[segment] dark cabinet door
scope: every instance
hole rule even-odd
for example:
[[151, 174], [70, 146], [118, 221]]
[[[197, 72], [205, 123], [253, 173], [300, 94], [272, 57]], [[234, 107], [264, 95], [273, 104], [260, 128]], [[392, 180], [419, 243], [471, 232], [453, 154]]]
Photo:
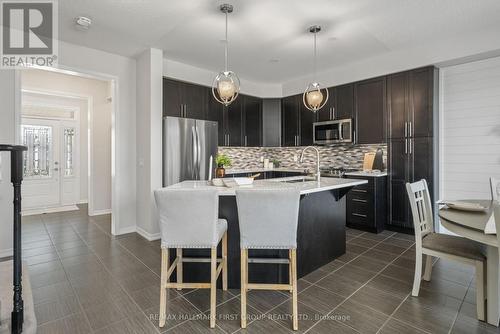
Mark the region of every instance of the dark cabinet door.
[[187, 118], [200, 119], [206, 119], [207, 103], [207, 89], [203, 86], [185, 83], [180, 83], [182, 90], [183, 100], [185, 111], [183, 116]]
[[334, 106], [333, 115], [334, 119], [343, 119], [352, 118], [354, 114], [354, 84], [348, 84], [346, 85], [339, 86], [335, 88], [334, 99]]
[[163, 116], [167, 116], [182, 117], [183, 109], [182, 95], [182, 91], [178, 81], [170, 80], [163, 77]]
[[[298, 140], [298, 145], [305, 146], [313, 145], [313, 124], [316, 120], [316, 113], [307, 109], [302, 102], [300, 105], [300, 130]], [[300, 100], [298, 95], [297, 99]]]
[[[415, 182], [426, 178], [427, 183], [431, 183], [433, 179], [433, 137], [417, 137], [408, 139], [409, 141], [409, 150], [410, 162], [412, 166], [411, 170], [411, 174], [409, 177], [410, 182]], [[430, 185], [428, 189], [431, 189]]]
[[356, 118], [356, 129], [357, 143], [362, 144], [384, 143], [386, 140], [386, 82], [385, 77], [363, 81], [355, 84]]
[[408, 106], [408, 86], [409, 76], [408, 72], [394, 74], [388, 77], [387, 85], [388, 93], [388, 108], [389, 130], [389, 138], [403, 138], [407, 136]]
[[216, 121], [218, 124], [218, 146], [226, 146], [225, 139], [225, 134], [226, 134], [225, 130], [224, 117], [224, 109], [223, 105], [216, 101], [213, 97], [209, 88], [207, 88], [209, 95], [208, 102], [208, 106], [207, 119], [211, 121]]
[[292, 96], [283, 98], [282, 103], [282, 146], [296, 146], [297, 144], [298, 133], [299, 125], [299, 119], [298, 115], [299, 111], [298, 101], [296, 96]]
[[262, 146], [262, 99], [256, 98], [255, 97], [245, 96], [244, 101], [244, 108], [245, 126], [244, 139], [243, 144], [246, 146]]
[[426, 68], [414, 70], [410, 72], [410, 87], [411, 117], [408, 121], [411, 121], [411, 136], [416, 137], [428, 137], [433, 136], [433, 116], [434, 68], [432, 67], [428, 67]]
[[225, 107], [225, 111], [226, 115], [225, 117], [226, 121], [226, 127], [227, 141], [230, 146], [242, 146], [242, 119], [243, 121], [242, 112], [242, 102], [243, 96], [240, 96], [227, 107]]
[[389, 220], [388, 224], [393, 226], [400, 227], [412, 228], [409, 213], [409, 204], [406, 189], [406, 182], [408, 182], [410, 175], [410, 163], [408, 145], [408, 141], [405, 139], [394, 139], [389, 142], [388, 162], [389, 176], [389, 192], [388, 196], [389, 206]]
[[336, 98], [335, 93], [336, 89], [333, 87], [329, 87], [328, 90], [329, 97], [324, 107], [317, 111], [317, 121], [325, 121], [332, 120], [334, 116], [335, 104]]

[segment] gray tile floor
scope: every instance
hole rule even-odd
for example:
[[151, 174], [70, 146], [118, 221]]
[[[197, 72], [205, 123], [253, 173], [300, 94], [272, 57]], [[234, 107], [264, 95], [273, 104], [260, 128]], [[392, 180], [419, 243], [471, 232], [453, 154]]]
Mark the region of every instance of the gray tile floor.
[[[89, 217], [83, 211], [25, 217], [23, 221], [23, 245], [24, 259], [29, 266], [39, 333], [219, 333], [239, 332], [239, 291], [217, 292], [218, 310], [217, 328], [210, 331], [208, 320], [209, 299], [208, 290], [169, 291], [169, 297], [167, 326], [160, 330], [157, 325], [160, 275], [160, 250], [158, 241], [149, 242], [135, 233], [113, 238], [110, 233], [110, 216]], [[435, 264], [432, 281], [423, 284], [419, 298], [410, 297], [415, 253], [412, 237], [387, 231], [378, 235], [348, 229], [347, 254], [299, 280], [299, 292], [300, 332], [316, 333], [500, 333], [498, 329], [475, 320], [475, 294], [473, 270], [450, 262], [439, 261]], [[247, 311], [251, 319], [246, 333], [290, 333], [290, 297], [280, 292], [250, 291]]]

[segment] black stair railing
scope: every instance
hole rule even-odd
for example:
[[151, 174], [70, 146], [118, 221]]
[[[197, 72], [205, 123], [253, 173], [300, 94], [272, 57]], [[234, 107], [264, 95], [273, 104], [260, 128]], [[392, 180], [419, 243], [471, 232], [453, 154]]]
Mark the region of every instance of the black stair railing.
[[11, 328], [13, 334], [22, 333], [24, 317], [23, 310], [22, 287], [22, 258], [21, 249], [22, 245], [21, 240], [21, 185], [23, 178], [23, 151], [27, 151], [27, 147], [18, 145], [8, 145], [0, 144], [0, 151], [6, 151], [10, 152], [11, 158], [11, 180], [14, 190], [13, 202], [14, 206], [13, 219], [14, 226], [13, 233], [13, 245], [14, 249], [13, 256], [13, 310], [11, 314]]

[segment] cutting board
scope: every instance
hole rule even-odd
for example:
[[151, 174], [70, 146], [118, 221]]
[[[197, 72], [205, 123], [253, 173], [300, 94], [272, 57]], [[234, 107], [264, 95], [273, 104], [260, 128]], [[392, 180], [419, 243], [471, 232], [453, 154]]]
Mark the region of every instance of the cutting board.
[[373, 165], [375, 158], [376, 153], [375, 152], [371, 152], [369, 153], [365, 153], [364, 157], [363, 166], [363, 170], [371, 170], [373, 169]]

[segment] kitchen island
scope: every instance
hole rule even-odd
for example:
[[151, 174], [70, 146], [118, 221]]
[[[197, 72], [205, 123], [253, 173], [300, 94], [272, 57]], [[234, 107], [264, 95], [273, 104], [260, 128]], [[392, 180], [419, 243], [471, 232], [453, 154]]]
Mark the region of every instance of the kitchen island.
[[[297, 264], [298, 278], [302, 277], [337, 258], [345, 253], [346, 241], [346, 208], [345, 195], [353, 187], [368, 182], [364, 180], [329, 178], [322, 178], [320, 182], [304, 177], [289, 177], [280, 179], [264, 180], [256, 180], [252, 185], [243, 187], [253, 189], [295, 187], [299, 189], [301, 194], [299, 211], [297, 241]], [[228, 220], [228, 287], [236, 289], [240, 287], [240, 254], [238, 214], [235, 195], [235, 188], [219, 187], [214, 187], [206, 181], [186, 181], [170, 186], [170, 188], [204, 189], [208, 187], [217, 189], [219, 196], [219, 217]], [[249, 281], [257, 283], [288, 283], [288, 265], [282, 264], [272, 264], [250, 263], [249, 274]], [[184, 282], [205, 282], [210, 280], [210, 266], [188, 263], [184, 263]], [[249, 257], [268, 258], [288, 258], [288, 250], [269, 250], [249, 250]], [[209, 250], [197, 249], [185, 249], [183, 253], [184, 257], [197, 257], [209, 255]], [[171, 258], [175, 257], [174, 251]]]

